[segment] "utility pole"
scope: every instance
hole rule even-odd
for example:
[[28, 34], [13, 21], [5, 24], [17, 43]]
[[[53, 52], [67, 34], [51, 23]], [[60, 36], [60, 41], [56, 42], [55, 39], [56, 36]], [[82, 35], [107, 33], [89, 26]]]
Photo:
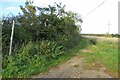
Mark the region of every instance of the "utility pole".
[[14, 28], [15, 21], [13, 20], [12, 30], [11, 33], [10, 44], [9, 55], [11, 55], [12, 51], [12, 42], [13, 38]]
[[109, 20], [108, 27], [108, 34], [110, 34], [110, 28], [111, 24]]

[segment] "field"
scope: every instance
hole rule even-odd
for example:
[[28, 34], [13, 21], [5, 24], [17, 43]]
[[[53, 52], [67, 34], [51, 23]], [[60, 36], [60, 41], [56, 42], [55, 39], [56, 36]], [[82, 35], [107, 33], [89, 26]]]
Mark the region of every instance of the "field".
[[90, 68], [90, 67], [93, 63], [93, 66], [91, 68], [94, 69], [92, 68], [96, 69], [100, 67], [101, 66], [105, 66], [107, 68], [106, 72], [107, 72], [113, 77], [117, 77], [118, 75], [118, 39], [116, 38], [107, 38], [103, 37], [101, 38], [96, 38], [98, 39], [94, 38], [96, 39], [96, 43], [95, 45], [91, 45], [86, 48], [83, 50], [82, 49], [82, 54], [80, 51], [80, 55], [84, 57], [85, 57], [86, 61], [87, 60], [89, 68]]

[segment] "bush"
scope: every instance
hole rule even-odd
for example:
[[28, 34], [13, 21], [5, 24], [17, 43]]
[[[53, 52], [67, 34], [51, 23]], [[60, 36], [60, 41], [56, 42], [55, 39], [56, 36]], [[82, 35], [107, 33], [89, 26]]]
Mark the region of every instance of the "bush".
[[[64, 9], [65, 6], [61, 6], [61, 2], [60, 4], [56, 4], [53, 6], [44, 7], [44, 8], [33, 6], [31, 2], [26, 2], [24, 7], [22, 6], [20, 6], [21, 10], [22, 10], [23, 14], [15, 17], [10, 18], [6, 19], [8, 18], [3, 19], [4, 25], [3, 23], [2, 29], [3, 27], [2, 33], [3, 39], [2, 37], [3, 48], [2, 46], [3, 54], [3, 77], [14, 77], [14, 76], [18, 77], [30, 75], [30, 74], [42, 71], [43, 70], [45, 70], [46, 66], [50, 64], [50, 61], [57, 59], [59, 56], [63, 55], [64, 52], [67, 51], [75, 46], [79, 40], [79, 33], [78, 26], [74, 23], [77, 21], [81, 21], [80, 17], [75, 14], [76, 13], [70, 12], [65, 12]], [[14, 34], [13, 38], [12, 55], [8, 56], [10, 38], [11, 28], [12, 24], [11, 23], [13, 19], [14, 19], [16, 23], [15, 26]], [[39, 15], [36, 15], [36, 12], [39, 12]], [[17, 24], [18, 22], [19, 24], [19, 25]]]
[[20, 77], [25, 75], [28, 74], [28, 70], [30, 74], [31, 73], [36, 72], [31, 70], [36, 70], [35, 67], [37, 67], [37, 70], [40, 69], [49, 63], [49, 61], [56, 59], [56, 57], [57, 57], [64, 53], [65, 52], [61, 49], [63, 48], [62, 46], [58, 46], [56, 42], [45, 40], [46, 41], [36, 42], [34, 43], [30, 42], [27, 44], [22, 46], [22, 48], [18, 51], [14, 52], [17, 53], [10, 56], [7, 56], [3, 58], [3, 77], [13, 77], [17, 76], [15, 77]]
[[90, 39], [90, 43], [94, 45], [96, 45], [96, 39]]

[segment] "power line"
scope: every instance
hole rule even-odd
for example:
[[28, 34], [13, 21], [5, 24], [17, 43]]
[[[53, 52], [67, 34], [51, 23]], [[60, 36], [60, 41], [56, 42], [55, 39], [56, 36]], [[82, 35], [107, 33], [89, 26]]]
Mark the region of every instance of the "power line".
[[86, 17], [96, 10], [101, 6], [107, 1], [109, 0], [106, 0], [103, 2], [92, 10], [84, 17]]

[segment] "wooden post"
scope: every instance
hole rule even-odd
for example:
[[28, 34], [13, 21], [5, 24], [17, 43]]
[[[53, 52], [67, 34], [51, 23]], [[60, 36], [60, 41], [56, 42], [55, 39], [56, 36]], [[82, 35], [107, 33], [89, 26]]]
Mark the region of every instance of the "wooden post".
[[11, 55], [12, 51], [12, 43], [14, 30], [14, 25], [15, 23], [13, 19], [13, 22], [11, 34], [10, 42], [9, 55]]

